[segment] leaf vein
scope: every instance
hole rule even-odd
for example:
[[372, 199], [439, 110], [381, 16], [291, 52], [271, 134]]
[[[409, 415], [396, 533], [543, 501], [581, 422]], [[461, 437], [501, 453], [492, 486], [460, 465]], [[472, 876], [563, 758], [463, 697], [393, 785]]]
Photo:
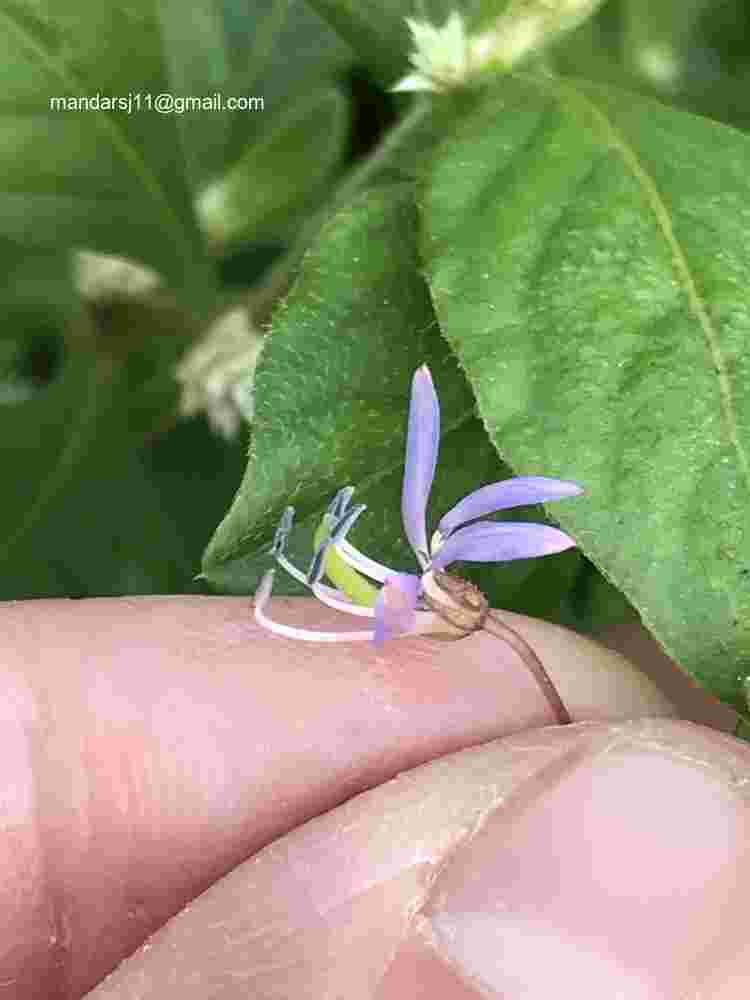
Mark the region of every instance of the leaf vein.
[[719, 335], [697, 285], [685, 252], [675, 232], [669, 212], [656, 184], [639, 159], [635, 151], [603, 112], [588, 98], [570, 84], [559, 82], [570, 93], [590, 110], [641, 187], [659, 228], [671, 252], [675, 271], [687, 297], [689, 305], [702, 331], [718, 378], [721, 406], [730, 442], [735, 451], [746, 486], [750, 491], [750, 461], [740, 438], [730, 377], [720, 344]]

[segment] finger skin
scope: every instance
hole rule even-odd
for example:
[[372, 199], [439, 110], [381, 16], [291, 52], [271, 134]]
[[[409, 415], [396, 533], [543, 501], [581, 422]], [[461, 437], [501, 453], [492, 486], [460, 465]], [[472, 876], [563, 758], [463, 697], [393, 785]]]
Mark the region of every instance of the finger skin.
[[174, 918], [90, 995], [90, 1000], [220, 1000], [345, 997], [349, 1000], [444, 1000], [550, 998], [597, 1000], [603, 998], [745, 1000], [750, 979], [750, 941], [746, 934], [750, 870], [750, 746], [693, 723], [651, 719], [613, 724], [579, 724], [520, 734], [447, 756], [403, 774], [291, 832], [230, 873]]
[[[510, 648], [483, 634], [453, 644], [424, 639], [398, 640], [379, 652], [364, 644], [319, 646], [280, 639], [255, 627], [247, 599], [184, 597], [20, 602], [0, 606], [2, 657], [3, 929], [0, 945], [0, 996], [14, 1000], [68, 1000], [79, 997], [190, 899], [251, 854], [301, 823], [419, 763], [499, 736], [552, 723], [550, 709]], [[674, 714], [672, 705], [622, 658], [564, 630], [511, 615], [541, 657], [575, 719]], [[274, 601], [273, 615], [310, 627], [351, 626], [346, 618], [303, 600]]]
[[736, 711], [729, 705], [708, 694], [687, 671], [669, 657], [665, 651], [639, 621], [633, 621], [614, 624], [596, 636], [597, 640], [609, 648], [616, 650], [638, 665], [659, 687], [678, 708], [680, 717], [733, 734], [740, 720]]

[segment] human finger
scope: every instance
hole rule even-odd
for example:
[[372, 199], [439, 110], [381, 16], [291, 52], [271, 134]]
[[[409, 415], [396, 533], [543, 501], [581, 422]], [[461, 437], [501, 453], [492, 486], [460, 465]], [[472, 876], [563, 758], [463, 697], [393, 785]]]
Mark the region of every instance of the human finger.
[[[17, 998], [78, 997], [183, 905], [243, 859], [293, 827], [405, 769], [460, 748], [555, 721], [536, 684], [507, 645], [482, 634], [452, 644], [423, 639], [397, 640], [378, 652], [366, 644], [323, 646], [280, 639], [256, 627], [245, 599], [186, 597], [19, 602], [0, 607], [4, 640], [3, 769], [5, 812], [3, 912], [6, 918], [0, 982], [12, 983]], [[568, 632], [515, 616], [514, 621], [543, 660], [574, 717], [617, 718], [674, 712], [668, 700], [621, 657]], [[306, 600], [277, 601], [276, 612], [300, 624], [333, 625], [341, 617]]]
[[729, 737], [691, 723], [652, 719], [618, 723], [578, 724], [519, 734], [440, 758], [359, 796], [288, 834], [230, 873], [166, 925], [89, 996], [91, 1000], [183, 1000], [342, 996], [372, 1000], [546, 997], [587, 1000], [614, 996], [648, 998], [707, 996], [715, 1000], [744, 1000], [750, 978], [750, 947], [746, 932], [746, 902], [750, 886], [750, 748]]

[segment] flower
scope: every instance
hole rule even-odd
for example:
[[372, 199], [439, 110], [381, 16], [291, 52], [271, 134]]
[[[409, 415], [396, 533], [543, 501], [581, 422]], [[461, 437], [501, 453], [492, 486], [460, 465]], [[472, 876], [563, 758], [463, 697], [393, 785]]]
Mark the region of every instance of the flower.
[[415, 49], [409, 59], [415, 71], [404, 77], [391, 89], [395, 92], [420, 91], [445, 91], [463, 83], [470, 75], [468, 42], [463, 18], [459, 12], [453, 11], [441, 29], [425, 21], [419, 21], [407, 18], [406, 22], [411, 32]]
[[493, 67], [501, 71], [508, 71], [593, 15], [604, 0], [510, 0], [488, 28], [477, 34], [468, 34], [462, 14], [453, 10], [442, 27], [407, 18], [406, 22], [412, 34], [414, 50], [408, 57], [414, 71], [401, 79], [391, 90], [398, 92], [413, 91], [447, 92], [481, 78], [484, 73]]
[[188, 417], [205, 410], [209, 424], [214, 432], [229, 440], [236, 437], [244, 421], [252, 420], [254, 372], [264, 344], [264, 337], [254, 326], [247, 308], [240, 306], [229, 309], [215, 320], [201, 339], [189, 349], [175, 369], [174, 374], [182, 388], [179, 408], [181, 416]]
[[[277, 529], [270, 553], [291, 575], [308, 586], [323, 603], [359, 616], [374, 618], [374, 629], [345, 632], [322, 632], [294, 628], [271, 621], [265, 614], [265, 605], [270, 595], [274, 570], [266, 572], [255, 597], [255, 615], [259, 623], [283, 636], [316, 641], [351, 641], [370, 638], [378, 644], [390, 637], [440, 632], [439, 607], [459, 607], [443, 585], [446, 567], [457, 561], [492, 562], [534, 557], [559, 552], [576, 545], [572, 537], [546, 524], [485, 521], [480, 518], [499, 510], [551, 501], [581, 494], [582, 488], [573, 482], [540, 476], [516, 477], [486, 485], [466, 496], [442, 517], [428, 545], [425, 513], [435, 473], [440, 435], [440, 409], [429, 370], [425, 364], [414, 373], [408, 419], [405, 465], [402, 493], [402, 519], [406, 535], [421, 569], [420, 575], [397, 572], [367, 557], [347, 541], [346, 535], [367, 507], [361, 505], [351, 506], [353, 487], [340, 490], [331, 504], [315, 537], [315, 554], [306, 575], [287, 559], [284, 546], [293, 526], [293, 508], [287, 508]], [[332, 588], [319, 582], [325, 574], [338, 587]], [[370, 581], [381, 583], [379, 590]]]

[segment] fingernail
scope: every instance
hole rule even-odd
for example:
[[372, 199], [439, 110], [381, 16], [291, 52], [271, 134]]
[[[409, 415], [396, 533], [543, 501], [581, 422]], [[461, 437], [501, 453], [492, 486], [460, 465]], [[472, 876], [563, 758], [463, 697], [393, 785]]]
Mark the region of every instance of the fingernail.
[[715, 980], [718, 969], [746, 946], [742, 932], [750, 874], [750, 856], [742, 846], [750, 834], [750, 816], [743, 777], [710, 761], [710, 754], [680, 752], [679, 746], [656, 745], [646, 732], [561, 757], [518, 788], [455, 853], [435, 883], [425, 913], [435, 949], [451, 967], [497, 996], [637, 996], [641, 998], [696, 995], [697, 985]]

